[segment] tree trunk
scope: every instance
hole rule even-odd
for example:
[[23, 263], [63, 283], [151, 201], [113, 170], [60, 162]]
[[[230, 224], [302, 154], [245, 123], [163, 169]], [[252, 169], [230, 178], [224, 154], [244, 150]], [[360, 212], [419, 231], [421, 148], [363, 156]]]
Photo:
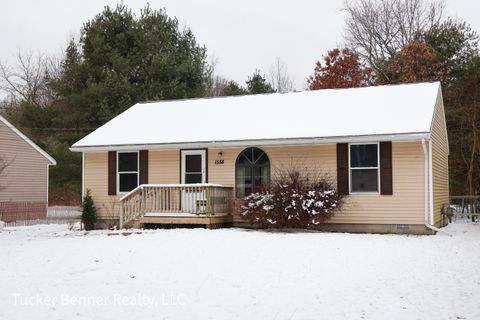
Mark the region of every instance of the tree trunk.
[[[478, 142], [477, 131], [477, 105], [476, 92], [475, 90], [472, 106], [471, 126], [472, 130], [472, 142], [468, 167], [467, 181], [468, 195], [472, 196], [476, 194], [475, 181], [475, 171], [476, 163], [475, 161], [477, 157]], [[476, 85], [473, 89], [476, 90]]]

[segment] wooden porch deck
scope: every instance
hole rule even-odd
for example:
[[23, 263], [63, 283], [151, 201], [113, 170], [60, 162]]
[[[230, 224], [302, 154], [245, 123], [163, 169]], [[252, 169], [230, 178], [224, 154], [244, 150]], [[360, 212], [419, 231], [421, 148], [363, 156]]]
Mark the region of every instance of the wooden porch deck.
[[153, 216], [142, 216], [139, 220], [140, 227], [144, 227], [147, 225], [193, 225], [204, 226], [207, 228], [216, 228], [228, 226], [232, 223], [232, 215], [216, 215], [214, 216]]
[[232, 207], [232, 188], [214, 184], [187, 184], [165, 185], [151, 185], [141, 185], [120, 199], [120, 227], [123, 228], [128, 226], [143, 227], [150, 225], [193, 225], [204, 226], [208, 228], [216, 228], [230, 225], [232, 221], [231, 211]]

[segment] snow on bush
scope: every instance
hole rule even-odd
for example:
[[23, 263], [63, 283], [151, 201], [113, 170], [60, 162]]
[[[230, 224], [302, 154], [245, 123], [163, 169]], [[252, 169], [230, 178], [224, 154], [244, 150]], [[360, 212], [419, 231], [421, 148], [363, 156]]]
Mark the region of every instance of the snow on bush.
[[259, 192], [253, 193], [245, 197], [242, 205], [243, 215], [247, 220], [267, 228], [310, 228], [320, 224], [327, 220], [336, 212], [341, 208], [343, 196], [339, 195], [336, 190], [326, 177], [316, 175], [312, 175], [295, 169], [278, 171], [276, 176], [272, 181], [270, 186]]

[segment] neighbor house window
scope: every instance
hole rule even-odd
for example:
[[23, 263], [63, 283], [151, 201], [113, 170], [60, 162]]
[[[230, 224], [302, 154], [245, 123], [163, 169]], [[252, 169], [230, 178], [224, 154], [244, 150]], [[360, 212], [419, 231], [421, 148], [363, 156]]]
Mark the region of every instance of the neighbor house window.
[[261, 190], [269, 184], [270, 178], [270, 163], [267, 154], [261, 149], [251, 147], [253, 148], [248, 148], [242, 151], [238, 157], [236, 163], [236, 193], [237, 197], [242, 197]]
[[359, 192], [357, 193], [366, 192], [379, 192], [379, 151], [378, 144], [374, 144], [350, 144], [349, 149], [350, 179], [351, 193]]
[[118, 152], [118, 180], [118, 192], [128, 192], [134, 189], [138, 186], [139, 180], [139, 165], [138, 152]]

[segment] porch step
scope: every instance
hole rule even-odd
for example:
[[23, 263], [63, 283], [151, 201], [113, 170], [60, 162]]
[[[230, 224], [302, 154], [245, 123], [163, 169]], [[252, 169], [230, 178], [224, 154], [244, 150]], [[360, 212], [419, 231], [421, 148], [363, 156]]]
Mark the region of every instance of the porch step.
[[166, 225], [194, 225], [205, 226], [209, 228], [213, 228], [228, 225], [232, 223], [233, 219], [231, 215], [227, 215], [225, 214], [221, 215], [209, 216], [210, 217], [204, 216], [195, 215], [187, 216], [179, 216], [178, 214], [175, 216], [165, 216], [162, 212], [162, 216], [145, 216], [140, 218], [139, 221], [140, 226], [149, 224]]
[[[146, 217], [176, 217], [197, 218], [205, 218], [208, 217], [204, 214], [199, 214], [184, 212], [147, 212], [143, 215]], [[209, 215], [212, 217], [219, 217], [226, 216], [229, 214], [227, 213], [217, 213]]]

